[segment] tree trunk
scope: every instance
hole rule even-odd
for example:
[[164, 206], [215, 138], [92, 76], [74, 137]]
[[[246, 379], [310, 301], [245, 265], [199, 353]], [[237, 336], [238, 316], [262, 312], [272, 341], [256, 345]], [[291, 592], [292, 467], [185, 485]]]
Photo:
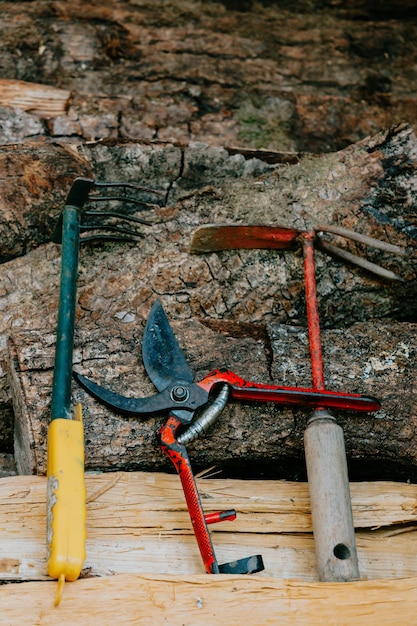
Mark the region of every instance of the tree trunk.
[[[39, 112], [39, 98], [27, 109], [28, 98], [17, 101], [25, 110], [14, 108], [16, 98], [0, 98], [1, 108], [3, 142], [25, 141], [32, 136], [70, 142], [104, 139], [177, 142], [204, 141], [213, 145], [275, 150], [322, 152], [335, 151], [399, 122], [417, 123], [415, 72], [417, 36], [413, 1], [375, 3], [368, 0], [347, 3], [314, 1], [292, 2], [262, 2], [227, 0], [219, 2], [172, 0], [160, 8], [151, 0], [129, 3], [123, 1], [82, 3], [77, 0], [48, 3], [37, 0], [29, 2], [3, 2], [0, 28], [1, 78], [45, 85], [45, 99]], [[60, 89], [59, 98], [72, 94], [64, 114], [46, 105], [51, 88]]]
[[[296, 165], [272, 166], [258, 159], [237, 158], [220, 149], [128, 146], [93, 146], [80, 150], [94, 169], [94, 177], [137, 180], [167, 191], [165, 206], [154, 205], [139, 214], [153, 221], [152, 227], [144, 226], [138, 243], [82, 246], [77, 311], [77, 362], [106, 383], [118, 377], [117, 388], [145, 395], [154, 392], [140, 365], [141, 332], [152, 302], [158, 294], [172, 319], [183, 320], [179, 335], [190, 354], [199, 349], [191, 361], [197, 375], [226, 364], [247, 379], [288, 383], [289, 373], [298, 372], [291, 384], [308, 385], [310, 380], [305, 333], [299, 332], [296, 345], [290, 345], [296, 335], [284, 329], [305, 327], [304, 286], [301, 255], [296, 251], [234, 251], [198, 256], [188, 254], [192, 232], [200, 223], [229, 221], [273, 223], [304, 229], [319, 223], [336, 223], [405, 247], [411, 255], [398, 258], [342, 240], [341, 245], [396, 271], [405, 281], [392, 283], [319, 253], [317, 257], [318, 289], [322, 326], [331, 330], [327, 344], [338, 348], [326, 356], [328, 386], [341, 390], [373, 393], [385, 402], [381, 421], [356, 419], [346, 425], [349, 456], [358, 459], [390, 459], [407, 468], [415, 465], [413, 417], [415, 410], [413, 396], [408, 392], [412, 370], [414, 326], [403, 321], [383, 326], [392, 337], [381, 336], [382, 323], [366, 321], [386, 317], [411, 320], [415, 315], [414, 240], [411, 199], [403, 196], [388, 206], [384, 200], [387, 190], [409, 184], [414, 171], [406, 168], [412, 159], [416, 139], [409, 127], [401, 127], [335, 154], [301, 159]], [[3, 265], [3, 335], [11, 340], [10, 376], [16, 415], [16, 450], [19, 472], [45, 472], [45, 436], [49, 402], [60, 266], [60, 246], [48, 244]], [[289, 457], [302, 459], [301, 438], [304, 423], [289, 411], [278, 411], [269, 405], [262, 407], [262, 419], [255, 425], [258, 408], [233, 407], [232, 414], [212, 436], [210, 448], [197, 444], [197, 463], [244, 463], [269, 459], [269, 465], [281, 467]], [[142, 425], [110, 416], [83, 397], [83, 402], [97, 414], [90, 424], [86, 408], [88, 467], [105, 469], [133, 467], [155, 469], [166, 467], [155, 445], [156, 423], [152, 420]], [[80, 160], [52, 146], [44, 150], [44, 180], [52, 181], [51, 164], [55, 153], [76, 166]], [[94, 368], [92, 359], [110, 358], [108, 372]], [[403, 389], [407, 401], [402, 400], [399, 417], [397, 389]], [[392, 371], [386, 364], [392, 357], [402, 363]], [[350, 350], [345, 376], [344, 347]], [[46, 203], [45, 221], [53, 208]], [[382, 370], [384, 378], [380, 386], [377, 372]], [[394, 436], [386, 440], [387, 426]], [[53, 207], [56, 219], [61, 207]], [[298, 354], [302, 336], [303, 355]], [[106, 453], [112, 439], [112, 454]], [[283, 323], [282, 330], [272, 328]]]
[[[143, 325], [156, 294], [161, 297], [171, 319], [206, 326], [206, 331], [222, 339], [216, 358], [206, 358], [208, 348], [204, 344], [195, 369], [203, 372], [206, 361], [218, 365], [224, 342], [246, 340], [232, 362], [245, 364], [243, 375], [279, 381], [279, 371], [271, 370], [279, 352], [270, 325], [306, 327], [302, 264], [299, 252], [236, 251], [195, 257], [188, 254], [193, 229], [203, 223], [225, 221], [274, 223], [306, 230], [322, 222], [344, 226], [407, 248], [411, 256], [399, 258], [336, 237], [336, 243], [392, 270], [405, 279], [395, 285], [318, 252], [316, 256], [321, 325], [335, 332], [370, 319], [404, 322], [403, 332], [394, 324], [394, 337], [403, 336], [416, 317], [415, 244], [416, 140], [411, 126], [401, 124], [374, 134], [403, 119], [415, 123], [415, 96], [410, 78], [415, 64], [415, 23], [404, 19], [411, 6], [386, 3], [378, 9], [381, 21], [373, 22], [367, 3], [298, 4], [297, 12], [283, 6], [223, 3], [188, 4], [175, 0], [160, 13], [152, 3], [81, 6], [78, 2], [45, 5], [36, 1], [29, 3], [3, 3], [1, 30], [0, 135], [3, 144], [0, 158], [1, 239], [0, 316], [0, 454], [12, 453], [12, 416], [27, 413], [21, 391], [31, 387], [13, 353], [29, 343], [31, 330], [43, 340], [55, 333], [60, 255], [60, 248], [48, 242], [72, 181], [78, 175], [137, 182], [163, 191], [154, 208], [138, 214], [153, 221], [138, 244], [96, 245], [82, 249], [78, 290], [77, 331], [82, 341], [115, 325], [116, 342], [133, 334], [138, 348]], [[17, 450], [30, 449], [19, 467], [42, 472], [44, 460], [33, 461], [31, 425], [19, 419], [16, 425], [29, 433], [26, 444], [16, 431]], [[372, 358], [386, 362], [371, 351], [378, 344], [374, 323], [359, 328], [370, 334], [369, 346], [352, 355], [352, 363]], [[379, 437], [384, 437], [384, 458], [394, 458], [398, 451], [381, 428], [369, 456], [376, 459]], [[358, 447], [347, 424], [348, 446], [352, 458], [362, 458], [365, 435]], [[404, 433], [399, 463], [415, 464]], [[47, 421], [47, 407], [38, 407], [31, 415], [38, 433], [37, 419]], [[301, 459], [299, 435], [285, 447]], [[260, 362], [252, 368], [246, 355], [255, 345]], [[358, 391], [369, 386], [364, 372], [354, 381]], [[305, 384], [308, 370], [296, 377], [296, 384]], [[10, 369], [6, 365], [6, 344], [10, 339]], [[382, 399], [389, 404], [392, 390], [382, 390]], [[160, 466], [156, 449], [149, 467]], [[326, 367], [332, 367], [332, 354], [326, 354]], [[187, 347], [199, 341], [193, 332]], [[410, 407], [405, 423], [412, 428]], [[146, 394], [153, 391], [144, 377]], [[316, 157], [310, 153], [337, 151]], [[46, 396], [49, 382], [41, 382]], [[104, 344], [102, 353], [114, 353]]]
[[[414, 426], [417, 410], [411, 384], [415, 376], [416, 329], [414, 325], [403, 323], [382, 324], [368, 321], [343, 330], [328, 330], [323, 333], [324, 353], [328, 389], [350, 392], [362, 392], [382, 399], [382, 409], [375, 415], [338, 414], [345, 431], [347, 452], [355, 470], [388, 477], [393, 470], [396, 476], [410, 477], [417, 463], [417, 434]], [[196, 470], [217, 464], [232, 475], [254, 475], [264, 473], [287, 476], [303, 467], [303, 437], [308, 411], [270, 405], [236, 403], [228, 405], [217, 425], [205, 436], [188, 447]], [[229, 367], [239, 375], [253, 381], [288, 385], [310, 386], [310, 379], [307, 336], [304, 331], [285, 326], [268, 325], [269, 342], [251, 337], [232, 337], [212, 330], [195, 320], [173, 322], [173, 326], [198, 379], [216, 367]], [[14, 334], [9, 370], [16, 413], [16, 458], [20, 473], [44, 473], [46, 466], [46, 430], [48, 424], [54, 350], [54, 335], [28, 331]], [[156, 433], [164, 417], [130, 418], [118, 416], [99, 404], [74, 384], [74, 403], [81, 401], [84, 408], [86, 451], [86, 467], [90, 470], [142, 469], [165, 470], [171, 467], [157, 448]], [[156, 393], [142, 367], [140, 347], [141, 331], [136, 324], [128, 323], [77, 333], [75, 360], [76, 368], [100, 384], [122, 394], [141, 397]], [[272, 350], [272, 363], [268, 362], [267, 353]]]

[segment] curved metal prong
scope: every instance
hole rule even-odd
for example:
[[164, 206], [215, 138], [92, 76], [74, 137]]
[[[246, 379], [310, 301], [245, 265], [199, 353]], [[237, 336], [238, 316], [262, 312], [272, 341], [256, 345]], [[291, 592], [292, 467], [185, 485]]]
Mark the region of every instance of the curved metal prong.
[[403, 278], [393, 272], [354, 254], [346, 250], [337, 247], [320, 239], [318, 241], [318, 247], [329, 255], [333, 255], [338, 257], [345, 261], [352, 263], [382, 278], [389, 280], [401, 282], [406, 282]]

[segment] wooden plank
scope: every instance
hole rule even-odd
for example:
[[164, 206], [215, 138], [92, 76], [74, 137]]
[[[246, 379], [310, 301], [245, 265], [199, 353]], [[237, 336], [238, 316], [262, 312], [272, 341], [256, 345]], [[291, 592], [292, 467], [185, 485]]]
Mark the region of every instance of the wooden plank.
[[[143, 574], [151, 571], [159, 574], [198, 575], [203, 569], [178, 478], [173, 475], [139, 472], [89, 475], [86, 479], [88, 497], [87, 512], [87, 553], [84, 575]], [[306, 484], [281, 481], [246, 481], [214, 479], [198, 479], [205, 512], [235, 508], [238, 514], [236, 522], [219, 524], [210, 528], [218, 560], [222, 562], [259, 553], [263, 554], [266, 576], [281, 578], [295, 578], [311, 581], [317, 580], [314, 546], [311, 528], [308, 488]], [[390, 482], [351, 483], [361, 577], [367, 579], [404, 577], [417, 575], [417, 486]], [[0, 479], [0, 581], [46, 580], [45, 542], [46, 478], [37, 476], [17, 476]]]
[[4, 79], [0, 79], [0, 105], [5, 106], [17, 107], [26, 111], [37, 114], [44, 117], [51, 118], [61, 115], [65, 115], [70, 96], [70, 91], [42, 84], [34, 83], [18, 80]]
[[119, 575], [111, 577], [87, 579], [65, 584], [64, 597], [58, 609], [53, 606], [55, 583], [37, 582], [3, 586], [0, 590], [1, 609], [0, 624], [6, 626], [12, 624], [50, 626], [79, 623], [84, 626], [137, 624], [177, 626], [212, 626], [217, 623], [239, 626], [248, 622], [253, 626], [264, 626], [280, 624], [302, 626], [327, 625], [350, 626], [391, 626], [395, 624], [416, 624], [415, 611], [415, 600], [417, 592], [417, 577], [394, 580], [383, 580], [348, 583], [308, 583], [300, 581], [275, 580], [270, 578], [219, 575], [215, 576], [202, 575], [190, 577], [148, 575]]

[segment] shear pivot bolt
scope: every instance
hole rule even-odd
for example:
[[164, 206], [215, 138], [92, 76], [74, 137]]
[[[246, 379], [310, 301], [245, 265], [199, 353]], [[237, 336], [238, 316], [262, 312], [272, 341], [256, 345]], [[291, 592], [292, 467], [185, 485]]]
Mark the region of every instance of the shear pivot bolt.
[[171, 396], [173, 400], [179, 402], [183, 402], [187, 400], [189, 396], [189, 392], [187, 388], [181, 385], [178, 385], [173, 388], [171, 392]]

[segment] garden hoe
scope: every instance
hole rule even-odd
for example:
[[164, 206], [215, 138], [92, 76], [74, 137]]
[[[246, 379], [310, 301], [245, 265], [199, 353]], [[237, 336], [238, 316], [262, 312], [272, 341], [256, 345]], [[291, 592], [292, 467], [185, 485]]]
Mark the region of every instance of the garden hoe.
[[[311, 503], [311, 509], [319, 580], [324, 581], [349, 581], [359, 579], [359, 572], [343, 431], [327, 407], [317, 406], [308, 420], [304, 438], [306, 463]], [[394, 273], [366, 260], [351, 254], [321, 240], [319, 232], [330, 232], [397, 254], [403, 254], [402, 248], [335, 226], [320, 226], [314, 231], [301, 231], [297, 229], [265, 225], [213, 224], [200, 227], [195, 231], [191, 246], [191, 253], [204, 253], [232, 249], [252, 249], [256, 248], [286, 250], [302, 245], [304, 257], [304, 271], [306, 302], [313, 390], [324, 392], [325, 388], [320, 329], [317, 301], [314, 250], [315, 243], [327, 252], [354, 263], [387, 279], [403, 280]]]

